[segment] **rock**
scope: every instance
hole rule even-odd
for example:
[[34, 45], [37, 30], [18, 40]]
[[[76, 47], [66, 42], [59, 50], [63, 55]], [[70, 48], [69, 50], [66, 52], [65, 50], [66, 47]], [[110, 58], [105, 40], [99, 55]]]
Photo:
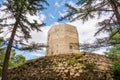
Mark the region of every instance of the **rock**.
[[[8, 79], [11, 80], [116, 80], [113, 77], [112, 72], [110, 72], [111, 66], [112, 68], [111, 64], [113, 60], [109, 58], [102, 55], [100, 55], [92, 53], [81, 53], [82, 55], [82, 57], [80, 57], [74, 58], [77, 56], [72, 54], [70, 55], [65, 55], [49, 56], [37, 59], [38, 60], [33, 60], [29, 61], [23, 65], [9, 70], [8, 73]], [[68, 65], [71, 59], [75, 60], [74, 65]], [[88, 67], [91, 67], [89, 64], [92, 64], [96, 67], [92, 67], [92, 68], [94, 70], [88, 70], [90, 69], [92, 69]], [[87, 66], [88, 69], [86, 69], [85, 63], [89, 63]]]

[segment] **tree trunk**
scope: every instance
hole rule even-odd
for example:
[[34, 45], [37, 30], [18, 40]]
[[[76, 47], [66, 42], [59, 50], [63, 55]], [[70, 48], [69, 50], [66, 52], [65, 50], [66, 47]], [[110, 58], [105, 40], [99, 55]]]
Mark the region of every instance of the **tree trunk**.
[[115, 0], [109, 0], [111, 6], [115, 14], [115, 16], [119, 25], [120, 25], [120, 15], [119, 10], [117, 5], [117, 1]]
[[2, 80], [7, 80], [7, 77], [8, 65], [9, 60], [12, 47], [13, 42], [16, 32], [18, 24], [18, 21], [16, 21], [16, 22], [13, 29], [9, 42], [7, 48], [4, 60], [2, 74]]

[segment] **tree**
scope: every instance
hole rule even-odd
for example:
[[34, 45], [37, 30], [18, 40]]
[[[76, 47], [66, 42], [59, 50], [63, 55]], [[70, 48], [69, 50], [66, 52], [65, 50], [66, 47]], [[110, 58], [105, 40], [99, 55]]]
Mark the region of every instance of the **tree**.
[[[91, 18], [95, 18], [97, 16], [98, 18], [102, 18], [101, 17], [106, 15], [110, 15], [109, 17], [105, 19], [101, 22], [98, 23], [98, 30], [95, 34], [95, 36], [102, 32], [106, 32], [111, 33], [111, 32], [114, 34], [110, 35], [108, 36], [110, 37], [106, 37], [103, 39], [99, 39], [95, 42], [96, 44], [94, 44], [94, 48], [96, 46], [101, 46], [99, 45], [104, 46], [106, 45], [108, 46], [116, 44], [120, 44], [120, 41], [116, 43], [111, 43], [110, 40], [114, 35], [120, 32], [120, 1], [118, 0], [78, 0], [78, 1], [75, 6], [74, 6], [70, 4], [66, 4], [66, 5], [68, 8], [66, 11], [67, 14], [59, 19], [60, 21], [63, 20], [68, 19], [66, 20], [74, 21], [78, 19], [80, 19], [84, 22], [90, 19]], [[99, 43], [101, 44], [98, 45], [98, 43]]]
[[[12, 49], [11, 52], [10, 58], [8, 64], [8, 68], [13, 68], [21, 65], [25, 63], [26, 61], [25, 57], [22, 55], [16, 55], [15, 49]], [[2, 36], [0, 39], [0, 77], [2, 74], [2, 69], [5, 56], [6, 46], [7, 45], [4, 45], [5, 40], [4, 40]], [[16, 58], [18, 62], [16, 64]]]
[[112, 70], [110, 71], [112, 71], [114, 76], [112, 76], [116, 79], [114, 80], [120, 80], [120, 75], [119, 77], [120, 73], [120, 61], [118, 60], [119, 61], [114, 61], [112, 64]]
[[116, 45], [114, 46], [107, 51], [109, 52], [105, 52], [106, 55], [112, 58], [119, 59], [120, 59], [120, 45]]
[[[105, 53], [106, 55], [112, 58], [120, 59], [120, 44], [116, 44], [118, 45], [114, 45], [106, 52]], [[120, 33], [116, 33], [111, 39], [110, 42], [115, 43], [119, 42], [120, 38]], [[112, 32], [111, 34], [113, 34]]]
[[[16, 53], [14, 49], [12, 49], [10, 57], [8, 64], [8, 68], [13, 68], [24, 64], [26, 61], [25, 57], [22, 55], [16, 55]], [[5, 50], [7, 49], [3, 48], [4, 49], [0, 50], [0, 77], [2, 73], [2, 71], [1, 73], [2, 69], [5, 56]], [[16, 61], [17, 61], [17, 62], [16, 63]]]
[[0, 66], [2, 66], [4, 61], [4, 58], [5, 54], [4, 56], [5, 52], [5, 49], [1, 49], [0, 52]]
[[17, 64], [19, 65], [17, 66], [24, 64], [26, 61], [25, 57], [22, 55], [16, 55], [14, 59], [14, 63]]
[[11, 49], [13, 44], [13, 42], [14, 42], [18, 43], [17, 42], [21, 43], [21, 41], [16, 41], [14, 40], [15, 36], [18, 36], [16, 33], [16, 32], [20, 32], [23, 36], [19, 36], [22, 39], [29, 40], [27, 39], [31, 38], [30, 31], [34, 30], [41, 31], [40, 27], [44, 25], [43, 23], [39, 24], [38, 23], [35, 19], [33, 23], [30, 22], [26, 16], [26, 14], [28, 14], [32, 16], [35, 15], [37, 15], [38, 11], [41, 11], [46, 8], [44, 8], [44, 3], [47, 4], [49, 4], [45, 1], [47, 0], [7, 0], [6, 4], [5, 2], [4, 5], [5, 6], [7, 7], [2, 11], [6, 11], [5, 12], [10, 14], [10, 16], [6, 16], [8, 17], [2, 19], [3, 21], [8, 19], [12, 19], [16, 21], [11, 24], [5, 24], [5, 23], [0, 25], [0, 26], [9, 27], [9, 30], [12, 30], [11, 35], [9, 39], [9, 41], [6, 52], [3, 66], [2, 76], [2, 80], [7, 80], [7, 75], [8, 63], [10, 56]]
[[4, 49], [3, 44], [4, 40], [1, 36], [0, 41], [0, 66], [2, 66], [4, 60], [4, 56], [6, 55], [2, 55], [5, 53], [5, 47]]

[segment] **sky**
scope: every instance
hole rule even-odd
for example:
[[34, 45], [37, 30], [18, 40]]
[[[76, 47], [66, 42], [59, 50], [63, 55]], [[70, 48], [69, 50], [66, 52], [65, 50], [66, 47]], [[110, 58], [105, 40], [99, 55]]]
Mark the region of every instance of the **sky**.
[[47, 22], [47, 25], [53, 25], [55, 23], [59, 23], [57, 22], [60, 17], [65, 15], [65, 13], [64, 13], [66, 9], [65, 3], [66, 5], [66, 3], [73, 4], [73, 6], [76, 1], [77, 3], [77, 0], [54, 0], [50, 1], [52, 0], [47, 0], [49, 4], [48, 8], [44, 11], [43, 10], [43, 14], [45, 14], [45, 20], [44, 20], [46, 24]]
[[[47, 0], [47, 1], [49, 4], [49, 6], [45, 6], [48, 8], [44, 10], [45, 11], [40, 12], [39, 19], [36, 19], [42, 21], [46, 23], [46, 26], [40, 29], [42, 29], [42, 32], [36, 33], [38, 32], [33, 32], [31, 33], [32, 37], [33, 38], [29, 40], [30, 42], [34, 41], [40, 43], [45, 43], [46, 45], [47, 41], [47, 34], [48, 30], [52, 27], [50, 26], [61, 23], [65, 23], [65, 21], [58, 22], [58, 20], [60, 17], [65, 15], [65, 13], [64, 13], [66, 9], [66, 8], [65, 4], [68, 3], [74, 5], [77, 0], [54, 0], [50, 1], [52, 0]], [[22, 53], [25, 57], [26, 55], [27, 60], [28, 59], [36, 58], [40, 56], [44, 56], [45, 54], [45, 50], [41, 51], [35, 52], [25, 52], [17, 51], [18, 55], [20, 53], [21, 54]], [[34, 19], [37, 17], [32, 17]], [[28, 53], [30, 54], [25, 54]]]
[[[47, 44], [47, 33], [50, 28], [54, 25], [56, 24], [65, 23], [70, 24], [76, 27], [78, 32], [79, 37], [79, 41], [80, 43], [87, 42], [93, 42], [97, 37], [94, 37], [94, 33], [96, 32], [97, 28], [96, 29], [97, 23], [98, 22], [106, 18], [106, 16], [104, 16], [100, 19], [98, 20], [97, 18], [88, 20], [88, 21], [83, 24], [84, 23], [80, 20], [77, 20], [73, 22], [66, 21], [58, 22], [58, 20], [60, 17], [65, 15], [66, 14], [65, 11], [66, 9], [65, 4], [68, 3], [72, 5], [75, 5], [75, 2], [77, 2], [77, 0], [47, 0], [49, 4], [50, 5], [46, 7], [48, 8], [44, 10], [45, 11], [40, 12], [39, 16], [33, 16], [31, 17], [30, 15], [26, 15], [30, 21], [34, 21], [32, 20], [35, 19], [40, 22], [45, 22], [46, 24], [47, 25], [41, 28], [42, 32], [34, 32], [36, 31], [31, 32], [32, 37], [33, 38], [28, 41], [31, 42], [33, 41], [39, 43], [43, 43]], [[32, 59], [40, 57], [45, 56], [45, 49], [41, 50], [43, 51], [29, 52], [16, 50], [17, 54], [21, 54], [25, 56], [28, 59]], [[104, 50], [103, 49], [98, 51], [97, 52], [97, 53], [102, 54]], [[105, 35], [103, 36], [107, 36], [107, 35], [103, 33], [102, 36]], [[12, 21], [8, 21], [9, 24]], [[0, 0], [0, 2], [3, 1], [5, 0]], [[1, 14], [3, 13], [1, 13], [0, 16], [2, 16]], [[97, 36], [99, 37], [101, 36]]]

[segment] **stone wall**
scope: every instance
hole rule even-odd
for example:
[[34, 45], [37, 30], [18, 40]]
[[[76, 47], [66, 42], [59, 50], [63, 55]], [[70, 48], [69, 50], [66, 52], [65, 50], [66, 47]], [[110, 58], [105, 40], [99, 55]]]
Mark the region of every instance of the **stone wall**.
[[111, 64], [113, 60], [105, 56], [100, 55], [91, 53], [87, 53], [83, 52], [84, 53], [76, 54], [66, 54], [62, 55], [48, 56], [34, 60], [30, 61], [23, 65], [16, 68], [11, 69], [8, 73], [8, 79], [11, 80], [114, 80], [111, 70], [110, 70], [112, 66]]
[[60, 54], [69, 53], [78, 53], [79, 51], [79, 47], [78, 43], [79, 45], [78, 34], [76, 27], [66, 24], [60, 24], [58, 25], [52, 26], [51, 28], [48, 32], [48, 38], [47, 45], [48, 43], [47, 52], [46, 56], [47, 54], [47, 56]]

